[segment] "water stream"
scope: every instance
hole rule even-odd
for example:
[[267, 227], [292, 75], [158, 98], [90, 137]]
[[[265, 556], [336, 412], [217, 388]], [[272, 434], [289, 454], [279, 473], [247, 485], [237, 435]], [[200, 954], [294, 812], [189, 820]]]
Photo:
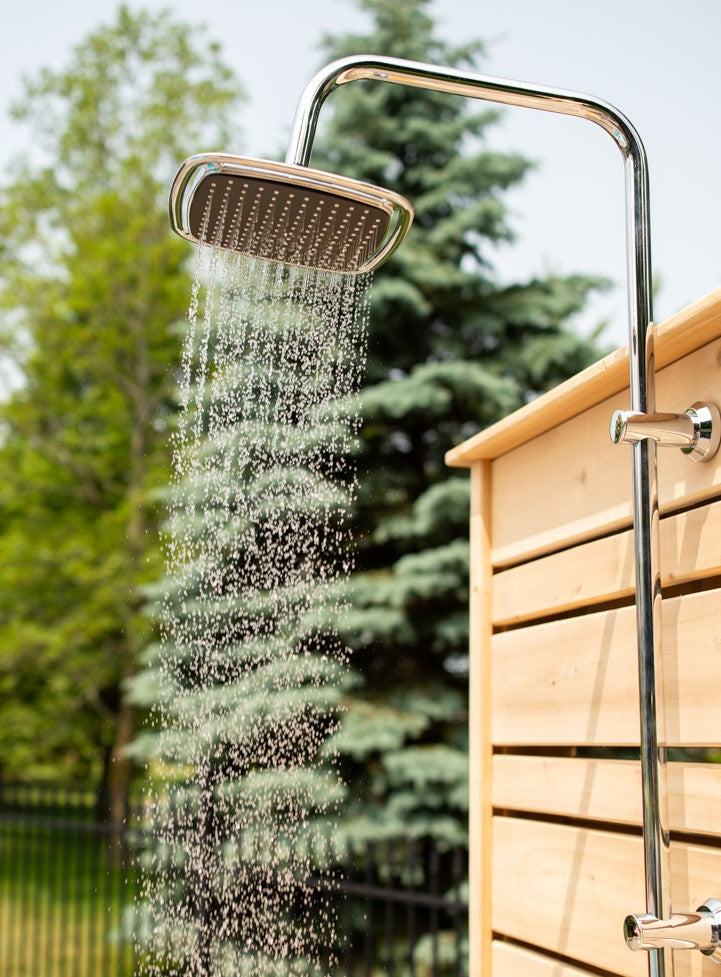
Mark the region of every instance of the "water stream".
[[174, 472], [167, 530], [167, 573], [158, 602], [163, 638], [156, 670], [154, 786], [149, 799], [153, 828], [141, 901], [143, 973], [151, 977], [328, 975], [338, 954], [334, 910], [334, 825], [344, 792], [333, 756], [332, 741], [347, 672], [348, 651], [335, 626], [345, 604], [345, 581], [352, 565], [348, 518], [354, 501], [358, 417], [356, 397], [365, 362], [369, 279], [300, 269], [199, 246], [187, 333], [180, 368], [180, 417], [173, 444]]

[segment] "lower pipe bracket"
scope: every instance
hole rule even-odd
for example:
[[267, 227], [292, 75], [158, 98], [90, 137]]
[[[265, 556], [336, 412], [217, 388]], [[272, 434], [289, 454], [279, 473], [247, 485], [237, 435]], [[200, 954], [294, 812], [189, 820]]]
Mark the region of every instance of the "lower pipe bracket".
[[693, 913], [683, 914], [674, 914], [669, 920], [660, 920], [649, 914], [627, 916], [624, 922], [624, 937], [629, 948], [633, 950], [652, 950], [666, 948], [674, 950], [696, 949], [716, 962], [721, 964], [721, 901], [712, 898], [708, 900]]

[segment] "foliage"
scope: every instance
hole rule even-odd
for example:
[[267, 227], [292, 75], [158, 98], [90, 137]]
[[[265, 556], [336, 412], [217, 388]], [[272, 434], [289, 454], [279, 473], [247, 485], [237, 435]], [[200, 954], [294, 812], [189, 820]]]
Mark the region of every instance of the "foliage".
[[165, 198], [176, 163], [202, 140], [224, 138], [229, 113], [239, 98], [238, 86], [213, 46], [166, 14], [135, 14], [121, 7], [114, 24], [97, 31], [77, 46], [64, 70], [46, 70], [28, 82], [14, 115], [32, 128], [36, 149], [17, 162], [0, 194], [0, 297], [2, 349], [16, 379], [16, 389], [0, 407], [0, 765], [4, 774], [64, 778], [109, 776], [111, 756], [119, 773], [123, 746], [133, 734], [135, 721], [121, 684], [135, 669], [138, 652], [148, 640], [148, 625], [142, 619], [138, 585], [160, 572], [153, 487], [167, 480], [167, 431], [178, 348], [177, 324], [184, 316], [190, 288], [186, 246], [168, 233]]
[[[467, 667], [468, 487], [466, 478], [444, 467], [445, 451], [590, 363], [599, 355], [593, 344], [574, 333], [569, 322], [599, 281], [584, 276], [552, 277], [499, 287], [493, 268], [494, 249], [513, 241], [502, 194], [525, 177], [530, 164], [522, 157], [493, 151], [489, 132], [499, 113], [453, 96], [373, 81], [348, 84], [334, 92], [324, 111], [330, 116], [312, 164], [394, 189], [412, 201], [416, 216], [408, 240], [377, 274], [372, 295], [368, 373], [362, 399], [360, 486], [356, 524], [359, 569], [352, 581], [352, 605], [343, 628], [354, 649], [355, 684], [345, 697], [346, 714], [335, 744], [343, 756], [351, 798], [343, 827], [349, 840], [358, 844], [369, 838], [433, 837], [447, 845], [465, 838], [467, 805]], [[324, 50], [332, 58], [367, 52], [474, 69], [483, 51], [479, 42], [453, 47], [438, 40], [426, 0], [361, 0], [360, 7], [373, 18], [369, 34], [327, 38]]]

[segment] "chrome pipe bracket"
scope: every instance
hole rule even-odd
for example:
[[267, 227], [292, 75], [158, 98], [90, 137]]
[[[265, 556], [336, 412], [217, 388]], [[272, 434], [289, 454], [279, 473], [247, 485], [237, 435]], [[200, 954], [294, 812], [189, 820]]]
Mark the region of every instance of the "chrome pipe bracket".
[[624, 922], [624, 937], [629, 948], [633, 950], [654, 950], [666, 948], [674, 950], [697, 949], [704, 955], [709, 957], [717, 963], [721, 963], [721, 901], [712, 898], [708, 900], [693, 913], [683, 914], [674, 914], [669, 920], [660, 920], [649, 914], [627, 916]]
[[610, 435], [612, 443], [633, 443], [651, 438], [658, 446], [677, 447], [692, 460], [702, 462], [710, 461], [717, 453], [721, 439], [721, 415], [716, 405], [712, 403], [696, 402], [683, 413], [644, 413], [617, 410], [612, 415], [610, 425]]

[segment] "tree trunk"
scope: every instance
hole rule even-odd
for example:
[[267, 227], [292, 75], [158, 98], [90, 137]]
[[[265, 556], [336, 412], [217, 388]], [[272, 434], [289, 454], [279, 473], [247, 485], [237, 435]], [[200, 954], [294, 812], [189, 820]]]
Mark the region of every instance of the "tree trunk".
[[106, 778], [107, 790], [107, 818], [111, 830], [110, 857], [113, 864], [122, 863], [134, 764], [127, 754], [127, 748], [135, 737], [138, 721], [137, 711], [129, 701], [127, 694], [127, 682], [136, 673], [142, 642], [138, 619], [142, 603], [137, 587], [143, 559], [146, 549], [147, 516], [144, 497], [149, 431], [151, 416], [151, 368], [146, 336], [146, 325], [141, 315], [132, 316], [129, 323], [135, 338], [135, 367], [133, 403], [133, 429], [131, 434], [128, 494], [130, 504], [126, 535], [130, 591], [126, 607], [124, 652], [119, 704], [113, 745], [110, 754]]
[[115, 739], [108, 760], [108, 766], [106, 774], [105, 815], [110, 828], [108, 850], [109, 863], [115, 867], [119, 867], [123, 861], [125, 850], [125, 838], [129, 808], [129, 803], [133, 772], [133, 765], [125, 750], [134, 737], [137, 726], [137, 716], [136, 711], [123, 695], [116, 723]]

